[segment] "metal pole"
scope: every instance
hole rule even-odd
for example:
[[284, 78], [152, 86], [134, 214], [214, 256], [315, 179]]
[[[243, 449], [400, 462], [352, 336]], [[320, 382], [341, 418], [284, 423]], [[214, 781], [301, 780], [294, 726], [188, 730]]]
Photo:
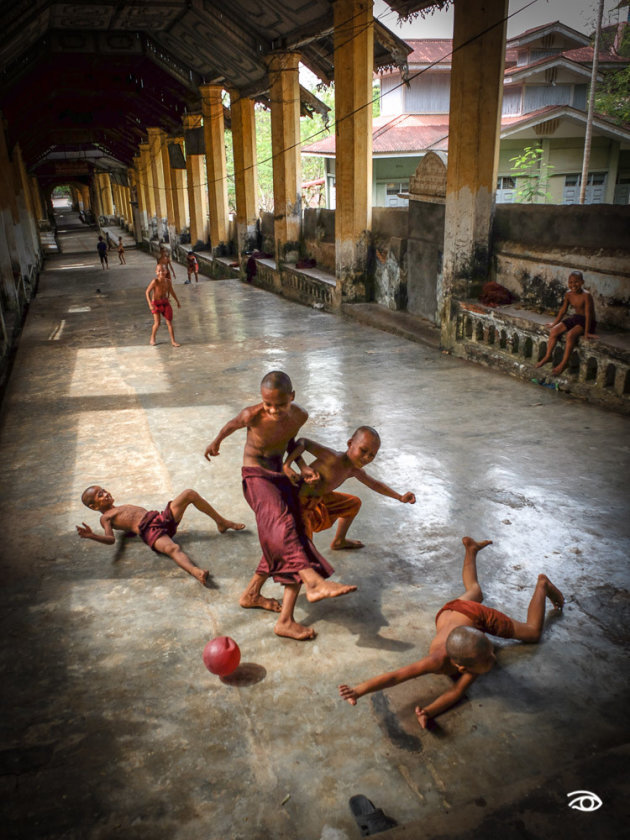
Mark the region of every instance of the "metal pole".
[[578, 204], [584, 204], [590, 159], [592, 132], [592, 125], [595, 99], [597, 75], [599, 55], [599, 43], [603, 16], [604, 0], [599, 0], [597, 27], [595, 34], [594, 49], [587, 120], [585, 134], [583, 164], [582, 169], [579, 199]]

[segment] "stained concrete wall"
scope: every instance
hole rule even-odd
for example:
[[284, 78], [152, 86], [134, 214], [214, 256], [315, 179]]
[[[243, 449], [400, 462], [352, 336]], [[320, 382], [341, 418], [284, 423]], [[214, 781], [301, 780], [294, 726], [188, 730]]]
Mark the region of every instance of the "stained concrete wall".
[[335, 271], [335, 210], [323, 208], [306, 208], [304, 212], [302, 242], [304, 256], [310, 259], [315, 259], [318, 267], [334, 275]]
[[608, 205], [565, 206], [499, 205], [496, 210], [493, 232], [493, 248], [494, 256], [492, 278], [512, 291], [525, 307], [540, 311], [556, 311], [561, 304], [570, 271], [577, 269], [584, 273], [586, 287], [594, 297], [598, 324], [609, 329], [630, 329], [630, 246], [628, 236], [630, 228], [630, 206]]

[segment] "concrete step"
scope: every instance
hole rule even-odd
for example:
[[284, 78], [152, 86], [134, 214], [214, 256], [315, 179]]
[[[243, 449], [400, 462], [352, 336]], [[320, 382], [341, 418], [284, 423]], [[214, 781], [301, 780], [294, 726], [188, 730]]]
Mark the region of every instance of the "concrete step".
[[440, 349], [440, 328], [426, 319], [406, 312], [390, 310], [376, 303], [357, 303], [355, 304], [343, 304], [341, 308], [341, 314], [345, 317], [412, 341], [430, 346], [436, 349]]

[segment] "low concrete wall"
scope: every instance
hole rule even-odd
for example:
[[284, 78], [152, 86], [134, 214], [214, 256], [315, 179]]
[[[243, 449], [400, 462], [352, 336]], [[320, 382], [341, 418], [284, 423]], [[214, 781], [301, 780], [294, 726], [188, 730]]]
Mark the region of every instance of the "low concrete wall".
[[538, 311], [556, 312], [561, 305], [570, 272], [579, 269], [584, 274], [585, 286], [593, 295], [598, 323], [610, 329], [630, 329], [630, 207], [614, 205], [595, 205], [562, 207], [533, 205], [504, 205], [497, 207], [493, 232], [493, 260], [492, 279], [510, 289], [524, 307]]

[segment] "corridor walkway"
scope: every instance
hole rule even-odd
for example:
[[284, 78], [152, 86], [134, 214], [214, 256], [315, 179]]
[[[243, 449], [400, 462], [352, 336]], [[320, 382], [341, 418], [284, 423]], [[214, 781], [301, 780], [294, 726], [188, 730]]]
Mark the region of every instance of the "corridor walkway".
[[[149, 346], [151, 318], [144, 296], [155, 261], [139, 250], [127, 250], [127, 267], [111, 252], [109, 271], [100, 270], [93, 236], [88, 251], [50, 257], [30, 310], [2, 410], [1, 442], [2, 526], [2, 821], [5, 837], [81, 840], [350, 840], [360, 835], [347, 807], [348, 797], [362, 792], [407, 828], [404, 838], [584, 838], [620, 836], [628, 715], [624, 650], [630, 613], [628, 574], [628, 426], [624, 418], [355, 323], [297, 305], [233, 280], [184, 285], [185, 269], [177, 265], [175, 331], [182, 348], [171, 348], [163, 325], [155, 348]], [[364, 504], [350, 534], [367, 544], [361, 552], [330, 552], [327, 532], [315, 541], [336, 568], [335, 579], [359, 585], [354, 595], [313, 605], [300, 598], [295, 616], [319, 633], [312, 643], [276, 638], [271, 613], [240, 610], [237, 599], [260, 557], [254, 518], [241, 493], [242, 431], [227, 439], [211, 465], [202, 458], [207, 443], [241, 407], [256, 402], [263, 373], [279, 367], [292, 375], [298, 402], [310, 412], [305, 434], [340, 449], [358, 424], [373, 424], [382, 434], [382, 450], [368, 471], [400, 491], [414, 490], [418, 504], [405, 506], [349, 482]], [[549, 615], [540, 646], [499, 642], [498, 668], [472, 685], [467, 701], [440, 718], [433, 732], [419, 730], [412, 711], [449, 685], [445, 677], [429, 677], [363, 698], [354, 709], [338, 698], [338, 683], [354, 683], [418, 659], [428, 647], [438, 607], [460, 593], [463, 534], [495, 541], [478, 558], [486, 602], [523, 619], [537, 575], [543, 569], [567, 596], [563, 616]], [[204, 589], [167, 559], [152, 553], [138, 540], [119, 540], [114, 548], [79, 539], [74, 527], [84, 521], [97, 530], [98, 516], [81, 505], [80, 494], [91, 482], [105, 485], [118, 501], [159, 508], [185, 487], [194, 487], [227, 516], [246, 522], [246, 532], [219, 534], [201, 513], [190, 511], [180, 532], [182, 547], [211, 572], [214, 588]], [[241, 645], [243, 667], [224, 683], [204, 670], [201, 654], [207, 639], [230, 635]], [[567, 793], [593, 790], [605, 803], [595, 814], [568, 809]], [[281, 597], [281, 587], [270, 582], [267, 594]]]

